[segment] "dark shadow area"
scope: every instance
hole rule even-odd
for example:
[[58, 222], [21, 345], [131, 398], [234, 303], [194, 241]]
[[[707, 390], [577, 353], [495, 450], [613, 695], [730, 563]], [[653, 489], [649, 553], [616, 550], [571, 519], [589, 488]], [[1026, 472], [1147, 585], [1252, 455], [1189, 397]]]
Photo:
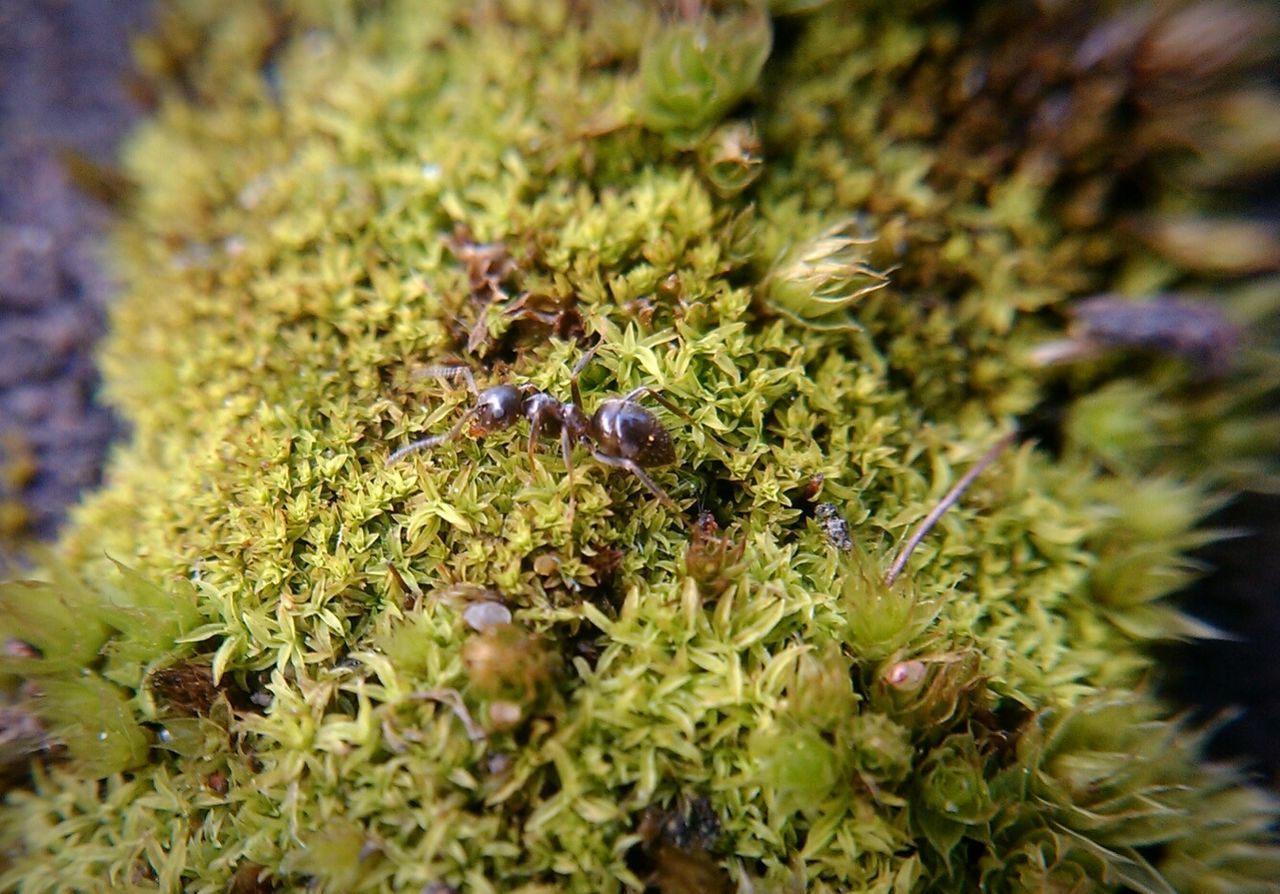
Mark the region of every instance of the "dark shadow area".
[[1195, 719], [1205, 723], [1233, 709], [1243, 713], [1221, 729], [1208, 745], [1211, 758], [1239, 761], [1273, 788], [1280, 787], [1280, 496], [1244, 494], [1208, 520], [1206, 527], [1240, 530], [1243, 534], [1200, 549], [1196, 556], [1210, 565], [1213, 571], [1186, 593], [1181, 602], [1191, 613], [1240, 639], [1191, 643], [1168, 649], [1162, 656], [1167, 694], [1180, 703], [1195, 706]]

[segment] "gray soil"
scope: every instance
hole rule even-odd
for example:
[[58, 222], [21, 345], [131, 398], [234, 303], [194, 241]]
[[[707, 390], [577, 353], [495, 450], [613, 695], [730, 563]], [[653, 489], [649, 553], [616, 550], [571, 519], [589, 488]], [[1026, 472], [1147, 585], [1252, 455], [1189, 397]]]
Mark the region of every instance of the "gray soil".
[[135, 113], [124, 88], [129, 67], [128, 36], [145, 25], [148, 5], [140, 0], [0, 0], [0, 501], [7, 507], [0, 525], [0, 566], [8, 543], [21, 536], [50, 537], [79, 493], [98, 482], [106, 446], [120, 431], [111, 414], [95, 398], [98, 382], [91, 352], [103, 328], [104, 308], [112, 288], [101, 261], [101, 232], [110, 212], [72, 187], [68, 173], [69, 152], [108, 166]]

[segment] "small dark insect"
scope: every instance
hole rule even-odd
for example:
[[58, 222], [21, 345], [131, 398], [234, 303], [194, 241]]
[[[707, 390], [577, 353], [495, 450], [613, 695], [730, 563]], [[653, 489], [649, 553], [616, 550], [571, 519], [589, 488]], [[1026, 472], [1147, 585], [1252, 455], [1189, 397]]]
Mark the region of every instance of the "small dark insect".
[[1071, 310], [1072, 321], [1068, 339], [1042, 344], [1031, 353], [1031, 360], [1041, 366], [1087, 359], [1107, 349], [1120, 348], [1138, 349], [1181, 357], [1196, 366], [1206, 378], [1218, 378], [1230, 371], [1239, 339], [1239, 330], [1226, 320], [1220, 311], [1211, 305], [1172, 295], [1159, 296], [1149, 301], [1135, 301], [1120, 296], [1104, 294], [1078, 302]]
[[825, 502], [817, 505], [815, 515], [829, 543], [837, 549], [843, 552], [848, 552], [852, 550], [854, 545], [850, 535], [848, 524], [840, 514], [838, 509], [833, 503]]
[[[507, 429], [524, 417], [529, 423], [528, 451], [531, 467], [535, 462], [535, 445], [540, 436], [559, 436], [567, 475], [573, 485], [572, 447], [577, 443], [586, 446], [598, 463], [630, 472], [673, 513], [680, 511], [665, 491], [652, 480], [644, 469], [668, 465], [676, 460], [670, 434], [650, 411], [639, 405], [638, 400], [647, 395], [690, 423], [693, 419], [650, 386], [639, 387], [620, 397], [605, 398], [590, 417], [583, 410], [577, 375], [594, 354], [595, 348], [583, 355], [573, 369], [571, 383], [572, 402], [564, 402], [530, 385], [501, 384], [479, 391], [469, 368], [462, 366], [441, 366], [428, 369], [425, 374], [448, 378], [462, 376], [475, 398], [475, 403], [449, 431], [415, 441], [393, 452], [386, 461], [388, 466], [414, 452], [435, 447], [457, 438], [465, 429], [469, 436], [478, 438]], [[571, 521], [576, 505], [571, 485], [569, 515]]]

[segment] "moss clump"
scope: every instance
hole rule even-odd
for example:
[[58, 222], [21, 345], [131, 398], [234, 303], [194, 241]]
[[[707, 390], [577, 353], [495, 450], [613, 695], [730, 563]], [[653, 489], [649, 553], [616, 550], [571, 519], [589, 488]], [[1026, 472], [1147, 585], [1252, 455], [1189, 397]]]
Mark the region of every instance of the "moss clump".
[[[1257, 56], [1253, 42], [1197, 49], [1176, 40], [1197, 17], [1218, 15], [1261, 36], [1257, 10], [1220, 4], [1130, 12], [994, 3], [961, 22], [939, 4], [809, 3], [677, 13], [642, 3], [234, 3], [174, 2], [141, 50], [161, 103], [127, 153], [140, 192], [117, 237], [125, 285], [104, 361], [110, 390], [135, 431], [45, 567], [58, 580], [5, 591], [4, 635], [35, 650], [3, 669], [70, 754], [40, 764], [3, 810], [9, 865], [0, 886], [18, 890], [621, 891], [653, 884], [665, 891], [1276, 890], [1271, 803], [1228, 770], [1199, 762], [1197, 737], [1171, 722], [1147, 690], [1151, 642], [1199, 631], [1164, 598], [1186, 579], [1195, 525], [1223, 489], [1265, 475], [1266, 426], [1255, 414], [1278, 369], [1265, 345], [1243, 352], [1231, 377], [1210, 382], [1180, 359], [1112, 353], [1063, 370], [1037, 370], [1024, 358], [1063, 330], [1071, 300], [1095, 293], [1209, 292], [1238, 323], [1267, 314], [1275, 292], [1244, 245], [1198, 263], [1168, 247], [1161, 226], [1202, 209], [1227, 214], [1212, 177], [1259, 166], [1260, 139], [1203, 169], [1163, 127], [1190, 106], [1214, 113]], [[693, 419], [655, 410], [676, 440], [677, 464], [651, 473], [685, 512], [672, 515], [634, 477], [579, 457], [571, 480], [550, 440], [529, 465], [522, 426], [482, 440], [458, 439], [387, 466], [396, 447], [452, 425], [472, 399], [460, 385], [423, 373], [449, 359], [472, 363], [479, 383], [524, 382], [567, 400], [572, 365], [599, 344], [580, 381], [588, 411], [607, 395], [652, 385]], [[966, 470], [1015, 426], [1029, 435], [975, 482], [889, 586], [883, 579], [898, 543]], [[94, 755], [60, 720], [88, 699], [111, 707], [131, 747]], [[48, 648], [26, 618], [66, 610], [67, 649]], [[468, 605], [503, 603], [511, 623], [469, 630]], [[107, 556], [132, 568], [120, 598]]]

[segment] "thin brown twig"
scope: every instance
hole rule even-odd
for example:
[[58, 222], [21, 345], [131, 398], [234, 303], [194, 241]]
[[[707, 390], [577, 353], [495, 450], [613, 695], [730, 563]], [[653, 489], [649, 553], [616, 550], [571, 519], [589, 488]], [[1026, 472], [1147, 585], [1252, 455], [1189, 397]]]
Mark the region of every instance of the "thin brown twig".
[[1001, 454], [1019, 435], [1015, 429], [1001, 438], [973, 465], [914, 529], [904, 543], [885, 576], [884, 581], [886, 586], [892, 586], [906, 565], [915, 549], [948, 509], [952, 507], [976, 478], [996, 460]]

